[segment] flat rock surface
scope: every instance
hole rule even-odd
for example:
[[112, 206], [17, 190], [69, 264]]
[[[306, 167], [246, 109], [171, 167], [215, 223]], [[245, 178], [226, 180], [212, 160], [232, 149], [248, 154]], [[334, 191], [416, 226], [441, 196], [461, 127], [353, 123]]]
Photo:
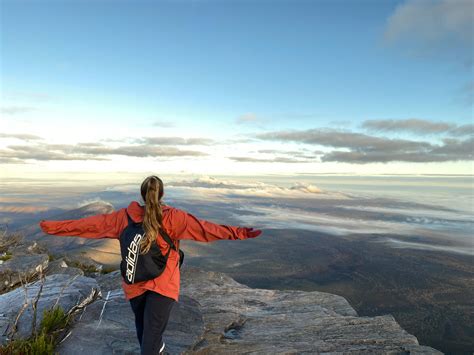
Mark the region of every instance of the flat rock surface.
[[100, 286], [101, 290], [104, 292], [117, 289], [121, 289], [123, 287], [121, 286], [122, 280], [120, 270], [116, 270], [109, 273], [105, 274], [98, 275], [96, 278], [97, 281]]
[[374, 317], [359, 317], [346, 300], [339, 296], [327, 293], [319, 292], [288, 291], [253, 289], [239, 283], [224, 274], [213, 272], [208, 272], [193, 268], [187, 268], [182, 274], [182, 293], [191, 296], [199, 301], [206, 330], [201, 340], [187, 353], [228, 354], [250, 353], [255, 354], [283, 353], [287, 354], [342, 353], [349, 352], [370, 353], [391, 353], [395, 354], [416, 353], [439, 354], [437, 350], [419, 345], [417, 339], [402, 329], [391, 315], [385, 315]]
[[[59, 354], [89, 354], [139, 354], [140, 350], [135, 327], [134, 315], [131, 309], [129, 302], [125, 300], [122, 289], [111, 290], [103, 293], [103, 299], [99, 300], [88, 306], [69, 334], [58, 347]], [[183, 296], [180, 301], [174, 305], [166, 331], [166, 339], [167, 351], [173, 354], [180, 354], [194, 345], [199, 339], [204, 330], [202, 318], [197, 302], [188, 297]]]
[[[373, 317], [360, 317], [343, 297], [323, 292], [286, 291], [254, 289], [241, 284], [224, 274], [188, 267], [184, 267], [181, 276], [181, 292], [179, 302], [175, 304], [164, 336], [169, 354], [311, 354], [319, 353], [350, 354], [440, 354], [435, 349], [419, 345], [415, 337], [402, 329], [390, 314]], [[91, 293], [93, 288], [101, 287], [102, 297], [86, 307], [76, 319], [66, 336], [59, 345], [57, 351], [61, 354], [140, 354], [132, 309], [123, 294], [119, 270], [105, 275], [100, 275], [96, 279], [78, 275], [57, 274], [47, 276], [43, 291], [43, 295], [38, 304], [39, 312], [53, 304], [65, 284], [70, 283], [62, 292], [59, 303], [63, 308], [68, 309]], [[21, 307], [24, 294], [22, 287], [0, 296], [0, 327], [4, 330]], [[31, 306], [21, 318], [19, 333], [26, 334], [31, 330]], [[39, 282], [28, 284], [28, 294], [31, 298], [37, 295]]]

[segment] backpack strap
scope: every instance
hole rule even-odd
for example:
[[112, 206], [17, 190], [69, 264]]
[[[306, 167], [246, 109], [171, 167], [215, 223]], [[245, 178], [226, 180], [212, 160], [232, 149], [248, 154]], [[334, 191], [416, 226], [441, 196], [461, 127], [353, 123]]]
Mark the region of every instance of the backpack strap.
[[137, 223], [133, 221], [130, 216], [126, 210], [125, 208], [125, 210], [127, 217], [128, 221], [128, 225], [132, 224], [136, 224]]
[[166, 232], [163, 228], [160, 228], [160, 233], [163, 238], [170, 246], [170, 247], [176, 251], [177, 251], [177, 249], [175, 245], [168, 234]]
[[[177, 249], [171, 238], [162, 227], [159, 230], [160, 234], [163, 238], [169, 245], [173, 250], [177, 251]], [[126, 209], [125, 208], [126, 215], [127, 213], [128, 223], [130, 224], [132, 224], [139, 225], [143, 223], [138, 223], [132, 220]]]

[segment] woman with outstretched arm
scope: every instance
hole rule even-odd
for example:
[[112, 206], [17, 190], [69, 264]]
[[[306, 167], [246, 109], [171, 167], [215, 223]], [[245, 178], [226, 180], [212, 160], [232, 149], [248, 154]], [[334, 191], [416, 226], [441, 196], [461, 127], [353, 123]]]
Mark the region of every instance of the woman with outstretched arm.
[[[180, 282], [180, 258], [179, 241], [185, 239], [203, 242], [211, 242], [225, 239], [234, 240], [258, 237], [263, 231], [244, 227], [217, 224], [197, 218], [191, 214], [163, 203], [164, 186], [162, 180], [156, 176], [149, 176], [141, 183], [141, 195], [146, 205], [141, 205], [136, 201], [132, 201], [128, 206], [109, 214], [102, 214], [76, 220], [67, 220], [57, 221], [41, 220], [40, 227], [47, 234], [62, 236], [75, 236], [89, 238], [115, 238], [121, 242], [122, 260], [121, 266], [122, 276], [122, 285], [126, 299], [130, 301], [131, 307], [135, 315], [135, 324], [142, 355], [160, 354], [164, 352], [165, 344], [162, 338], [174, 302], [178, 301]], [[150, 260], [158, 260], [155, 253], [159, 253], [161, 268], [159, 276], [136, 282], [135, 276], [146, 278], [141, 270], [150, 265]], [[153, 262], [155, 268], [158, 262]]]

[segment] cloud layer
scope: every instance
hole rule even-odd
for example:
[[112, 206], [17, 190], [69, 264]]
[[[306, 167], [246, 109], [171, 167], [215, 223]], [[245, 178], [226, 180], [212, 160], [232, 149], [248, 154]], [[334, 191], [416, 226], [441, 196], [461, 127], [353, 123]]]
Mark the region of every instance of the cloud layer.
[[5, 149], [0, 149], [0, 161], [7, 163], [24, 163], [28, 160], [46, 161], [55, 160], [63, 160], [67, 161], [76, 160], [110, 160], [112, 156], [124, 156], [144, 158], [147, 157], [155, 158], [184, 157], [193, 157], [206, 156], [208, 153], [192, 150], [185, 150], [170, 146], [158, 146], [146, 144], [132, 145], [125, 145], [116, 147], [112, 147], [99, 143], [79, 143], [77, 144], [45, 144], [23, 145], [10, 145]]
[[364, 133], [322, 128], [303, 130], [293, 130], [269, 132], [256, 135], [259, 139], [268, 141], [291, 142], [335, 148], [336, 149], [322, 154], [321, 162], [341, 162], [361, 164], [379, 162], [385, 163], [394, 161], [405, 162], [425, 162], [468, 161], [473, 160], [474, 143], [473, 124], [458, 125], [442, 122], [434, 122], [418, 119], [407, 119], [405, 120], [371, 120], [363, 122], [362, 127], [371, 130], [387, 132], [404, 132], [415, 133], [419, 135], [432, 134], [444, 134], [457, 137], [441, 137], [442, 144], [437, 144], [425, 141], [419, 141], [406, 139], [375, 136]]
[[455, 136], [462, 136], [474, 134], [474, 125], [472, 124], [458, 125], [446, 122], [436, 122], [420, 119], [412, 118], [410, 119], [402, 119], [396, 120], [392, 119], [368, 120], [362, 123], [361, 127], [370, 130], [381, 132], [408, 132], [420, 135], [446, 133]]
[[272, 198], [286, 198], [295, 199], [299, 198], [312, 199], [332, 199], [343, 200], [351, 198], [350, 194], [346, 194], [337, 192], [327, 192], [312, 184], [299, 182], [295, 183], [288, 187], [262, 182], [248, 182], [228, 180], [222, 180], [207, 176], [198, 178], [178, 181], [171, 181], [166, 183], [166, 190], [170, 189], [173, 195], [180, 196], [183, 194], [197, 198], [202, 198], [206, 199], [211, 197], [220, 200], [224, 200], [228, 198], [244, 197], [251, 198], [261, 197]]

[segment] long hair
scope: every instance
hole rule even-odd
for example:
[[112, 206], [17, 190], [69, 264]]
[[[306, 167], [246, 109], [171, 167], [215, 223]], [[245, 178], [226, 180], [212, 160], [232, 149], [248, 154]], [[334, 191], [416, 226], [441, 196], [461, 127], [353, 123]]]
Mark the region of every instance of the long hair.
[[141, 194], [142, 198], [145, 203], [145, 212], [143, 221], [143, 225], [145, 232], [145, 236], [142, 240], [140, 246], [140, 253], [144, 254], [148, 252], [153, 242], [156, 242], [156, 238], [162, 226], [162, 214], [161, 199], [164, 193], [163, 182], [159, 177], [153, 175], [146, 178], [141, 185]]

